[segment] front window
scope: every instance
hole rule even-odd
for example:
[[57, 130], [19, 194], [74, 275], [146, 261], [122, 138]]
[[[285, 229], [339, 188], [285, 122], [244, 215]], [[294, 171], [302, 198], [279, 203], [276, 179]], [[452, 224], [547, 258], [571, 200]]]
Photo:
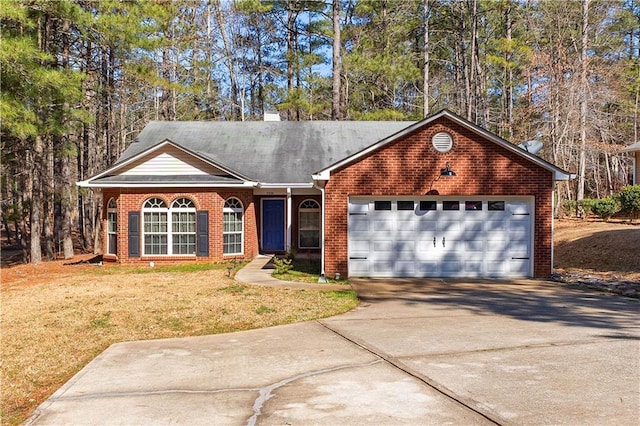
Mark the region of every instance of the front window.
[[107, 208], [107, 254], [117, 254], [117, 209], [115, 199], [111, 198], [108, 203]]
[[196, 212], [194, 203], [190, 200], [186, 198], [181, 198], [173, 202], [171, 209], [172, 249], [172, 254], [194, 254], [196, 250], [195, 248], [196, 238]]
[[151, 198], [144, 203], [143, 208], [144, 251], [144, 255], [164, 255], [168, 254], [168, 228], [167, 224], [168, 220], [168, 209], [166, 204], [162, 199], [156, 198]]
[[299, 211], [299, 248], [320, 248], [320, 205], [314, 200], [305, 200], [300, 204]]
[[243, 254], [243, 212], [244, 210], [241, 202], [235, 198], [230, 198], [225, 201], [223, 212], [223, 255]]
[[196, 238], [196, 211], [194, 203], [187, 198], [179, 198], [172, 203], [171, 208], [160, 198], [151, 198], [144, 203], [143, 210], [144, 255], [194, 255]]

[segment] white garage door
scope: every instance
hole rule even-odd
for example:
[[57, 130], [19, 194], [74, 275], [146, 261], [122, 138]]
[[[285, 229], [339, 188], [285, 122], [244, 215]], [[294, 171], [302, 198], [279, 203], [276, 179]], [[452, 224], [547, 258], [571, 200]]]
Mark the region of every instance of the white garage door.
[[417, 199], [405, 198], [370, 198], [352, 197], [349, 201], [348, 237], [349, 241], [349, 276], [379, 277], [523, 277], [532, 275], [533, 266], [532, 247], [533, 199], [529, 197], [434, 197]]

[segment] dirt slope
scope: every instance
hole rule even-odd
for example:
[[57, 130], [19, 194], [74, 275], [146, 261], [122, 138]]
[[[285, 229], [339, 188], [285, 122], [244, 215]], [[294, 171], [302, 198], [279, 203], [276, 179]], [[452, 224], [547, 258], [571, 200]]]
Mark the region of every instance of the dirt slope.
[[554, 241], [555, 248], [554, 259], [554, 268], [560, 273], [578, 273], [606, 277], [614, 276], [622, 279], [640, 282], [640, 223], [587, 221], [577, 220], [556, 220], [555, 224]]

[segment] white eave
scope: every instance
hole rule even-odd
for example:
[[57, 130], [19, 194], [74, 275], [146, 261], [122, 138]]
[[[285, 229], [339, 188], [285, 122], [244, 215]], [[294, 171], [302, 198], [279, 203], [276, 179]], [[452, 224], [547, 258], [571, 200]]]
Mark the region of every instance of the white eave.
[[293, 189], [298, 188], [302, 189], [313, 188], [313, 182], [305, 182], [303, 183], [257, 183], [256, 186], [257, 188], [272, 189], [278, 189], [291, 188]]
[[640, 142], [637, 142], [633, 144], [626, 147], [621, 150], [621, 152], [633, 152], [640, 151]]
[[258, 186], [258, 182], [248, 181], [243, 181], [236, 184], [227, 183], [189, 182], [164, 182], [160, 181], [156, 182], [116, 182], [94, 182], [93, 179], [75, 182], [78, 187], [91, 188], [174, 188], [195, 187], [218, 188], [253, 188]]

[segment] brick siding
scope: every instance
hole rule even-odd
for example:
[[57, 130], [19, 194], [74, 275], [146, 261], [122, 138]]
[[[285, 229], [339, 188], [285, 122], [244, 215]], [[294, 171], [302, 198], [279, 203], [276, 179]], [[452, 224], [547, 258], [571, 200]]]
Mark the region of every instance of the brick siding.
[[[535, 201], [534, 248], [534, 275], [539, 278], [551, 275], [552, 239], [552, 211], [553, 173], [529, 161], [445, 118], [441, 118], [399, 140], [385, 146], [354, 163], [334, 171], [325, 188], [325, 273], [330, 276], [338, 272], [344, 276], [348, 274], [348, 247], [347, 242], [348, 196], [375, 196], [400, 195], [423, 196], [431, 189], [437, 190], [440, 196], [533, 196]], [[431, 144], [431, 137], [439, 131], [448, 131], [453, 137], [453, 147], [448, 153], [439, 153]], [[448, 161], [457, 176], [438, 178], [441, 170]]]
[[[255, 204], [252, 190], [214, 190], [203, 188], [159, 189], [149, 193], [148, 189], [120, 188], [116, 189], [105, 189], [103, 193], [103, 214], [102, 212], [104, 251], [106, 260], [113, 260], [123, 263], [173, 262], [179, 260], [206, 261], [225, 261], [233, 259], [253, 259], [258, 253], [258, 239]], [[144, 203], [147, 199], [157, 197], [164, 200], [169, 207], [174, 200], [185, 197], [193, 201], [196, 206], [196, 210], [205, 210], [209, 212], [209, 256], [204, 257], [184, 256], [177, 255], [171, 256], [153, 256], [129, 257], [127, 218], [130, 211], [141, 212]], [[244, 253], [240, 255], [223, 255], [222, 219], [224, 202], [230, 197], [238, 198], [242, 202], [244, 209]], [[117, 205], [117, 255], [106, 254], [107, 234], [107, 204], [110, 198], [115, 198]]]

